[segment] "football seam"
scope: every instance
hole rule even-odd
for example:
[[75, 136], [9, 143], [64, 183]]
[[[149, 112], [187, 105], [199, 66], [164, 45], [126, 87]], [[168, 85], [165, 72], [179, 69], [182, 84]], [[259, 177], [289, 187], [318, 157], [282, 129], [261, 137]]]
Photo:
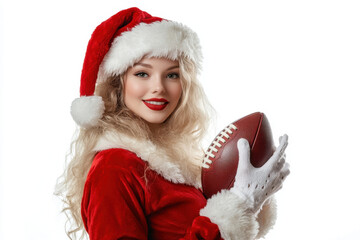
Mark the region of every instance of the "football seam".
[[[213, 141], [208, 148], [205, 153], [202, 164], [202, 167], [208, 169], [213, 162], [210, 158], [216, 158], [216, 155], [219, 150], [231, 137], [231, 136], [233, 133], [232, 128], [235, 132], [237, 129], [237, 127], [233, 124], [231, 123], [220, 132]], [[221, 141], [223, 145], [221, 145], [220, 141]], [[215, 148], [218, 147], [219, 149]], [[229, 133], [230, 135], [227, 134]]]

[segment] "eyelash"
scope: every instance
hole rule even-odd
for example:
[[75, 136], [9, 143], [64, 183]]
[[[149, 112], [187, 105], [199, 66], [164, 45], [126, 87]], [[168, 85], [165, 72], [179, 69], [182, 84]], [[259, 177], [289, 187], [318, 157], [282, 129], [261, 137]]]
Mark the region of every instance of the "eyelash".
[[[167, 78], [174, 79], [178, 79], [180, 77], [178, 73], [169, 73], [168, 75], [167, 73]], [[150, 76], [145, 72], [139, 72], [134, 75], [140, 77], [144, 78]]]
[[[145, 77], [148, 77], [148, 74], [144, 72], [139, 72], [134, 75], [140, 77], [146, 78]], [[145, 75], [146, 75], [147, 76], [145, 76]]]
[[170, 73], [166, 75], [168, 76], [167, 77], [172, 79], [176, 79], [180, 77], [178, 73]]

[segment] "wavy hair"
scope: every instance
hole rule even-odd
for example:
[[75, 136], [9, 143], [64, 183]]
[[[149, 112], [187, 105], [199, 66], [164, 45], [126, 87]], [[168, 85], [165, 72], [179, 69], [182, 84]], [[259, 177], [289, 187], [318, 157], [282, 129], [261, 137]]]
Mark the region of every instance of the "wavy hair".
[[[66, 230], [67, 234], [70, 239], [82, 239], [87, 236], [81, 216], [81, 202], [86, 178], [96, 152], [93, 150], [99, 138], [107, 131], [115, 132], [121, 134], [126, 134], [137, 139], [150, 139], [153, 143], [166, 151], [170, 157], [179, 161], [188, 161], [185, 169], [198, 173], [198, 177], [200, 177], [200, 169], [203, 153], [201, 142], [206, 132], [213, 110], [209, 103], [197, 78], [198, 70], [193, 62], [184, 56], [179, 56], [180, 77], [182, 89], [182, 94], [177, 107], [174, 111], [164, 123], [162, 123], [162, 127], [152, 132], [144, 120], [139, 117], [126, 107], [124, 103], [123, 93], [124, 79], [123, 75], [110, 77], [106, 81], [99, 83], [96, 87], [95, 94], [101, 96], [105, 105], [105, 111], [97, 126], [85, 129], [81, 128], [77, 129], [73, 142], [71, 144], [70, 152], [67, 158], [67, 166], [64, 172], [58, 180], [55, 193], [63, 200], [64, 206], [62, 211], [66, 214], [68, 220], [66, 224]], [[189, 143], [195, 147], [191, 147], [192, 151], [189, 151]]]

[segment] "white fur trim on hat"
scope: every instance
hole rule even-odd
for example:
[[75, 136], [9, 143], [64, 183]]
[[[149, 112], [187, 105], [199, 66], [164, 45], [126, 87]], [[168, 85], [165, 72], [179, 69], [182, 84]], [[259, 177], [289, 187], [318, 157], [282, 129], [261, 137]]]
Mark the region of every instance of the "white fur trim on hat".
[[186, 26], [176, 22], [164, 20], [149, 24], [141, 23], [129, 31], [123, 33], [114, 39], [111, 47], [102, 61], [98, 75], [98, 80], [103, 81], [108, 77], [114, 75], [118, 75], [124, 72], [145, 56], [152, 57], [166, 57], [173, 60], [177, 59], [181, 54], [193, 60], [199, 69], [200, 68], [202, 57], [200, 43], [196, 33]]
[[77, 98], [72, 102], [71, 109], [71, 114], [75, 122], [80, 126], [86, 128], [96, 125], [98, 121], [102, 116], [105, 108], [104, 103], [101, 97], [99, 96], [82, 96], [84, 97]]

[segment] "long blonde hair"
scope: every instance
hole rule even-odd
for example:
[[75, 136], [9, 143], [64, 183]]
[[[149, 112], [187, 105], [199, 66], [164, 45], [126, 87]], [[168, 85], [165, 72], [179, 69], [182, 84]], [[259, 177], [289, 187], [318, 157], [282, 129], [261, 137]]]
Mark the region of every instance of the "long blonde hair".
[[[184, 56], [180, 56], [178, 60], [180, 68], [180, 77], [182, 85], [182, 95], [177, 107], [170, 117], [168, 118], [156, 132], [152, 132], [144, 120], [137, 116], [125, 106], [123, 96], [123, 76], [114, 76], [97, 85], [95, 94], [101, 96], [105, 104], [105, 111], [103, 116], [97, 126], [85, 129], [78, 129], [75, 139], [71, 145], [70, 152], [68, 159], [67, 167], [62, 175], [58, 180], [55, 194], [61, 197], [64, 203], [63, 211], [66, 215], [68, 219], [67, 224], [67, 233], [70, 239], [83, 239], [86, 234], [82, 220], [81, 213], [81, 202], [86, 178], [96, 152], [93, 150], [99, 138], [105, 132], [110, 131], [121, 134], [126, 134], [137, 139], [149, 139], [155, 144], [165, 150], [169, 156], [175, 159], [189, 159], [189, 154], [191, 154], [191, 159], [188, 168], [196, 171], [200, 174], [200, 167], [202, 155], [202, 151], [201, 142], [207, 130], [212, 108], [209, 103], [197, 78], [198, 70], [193, 62]], [[194, 152], [189, 153], [189, 143], [191, 143]]]

